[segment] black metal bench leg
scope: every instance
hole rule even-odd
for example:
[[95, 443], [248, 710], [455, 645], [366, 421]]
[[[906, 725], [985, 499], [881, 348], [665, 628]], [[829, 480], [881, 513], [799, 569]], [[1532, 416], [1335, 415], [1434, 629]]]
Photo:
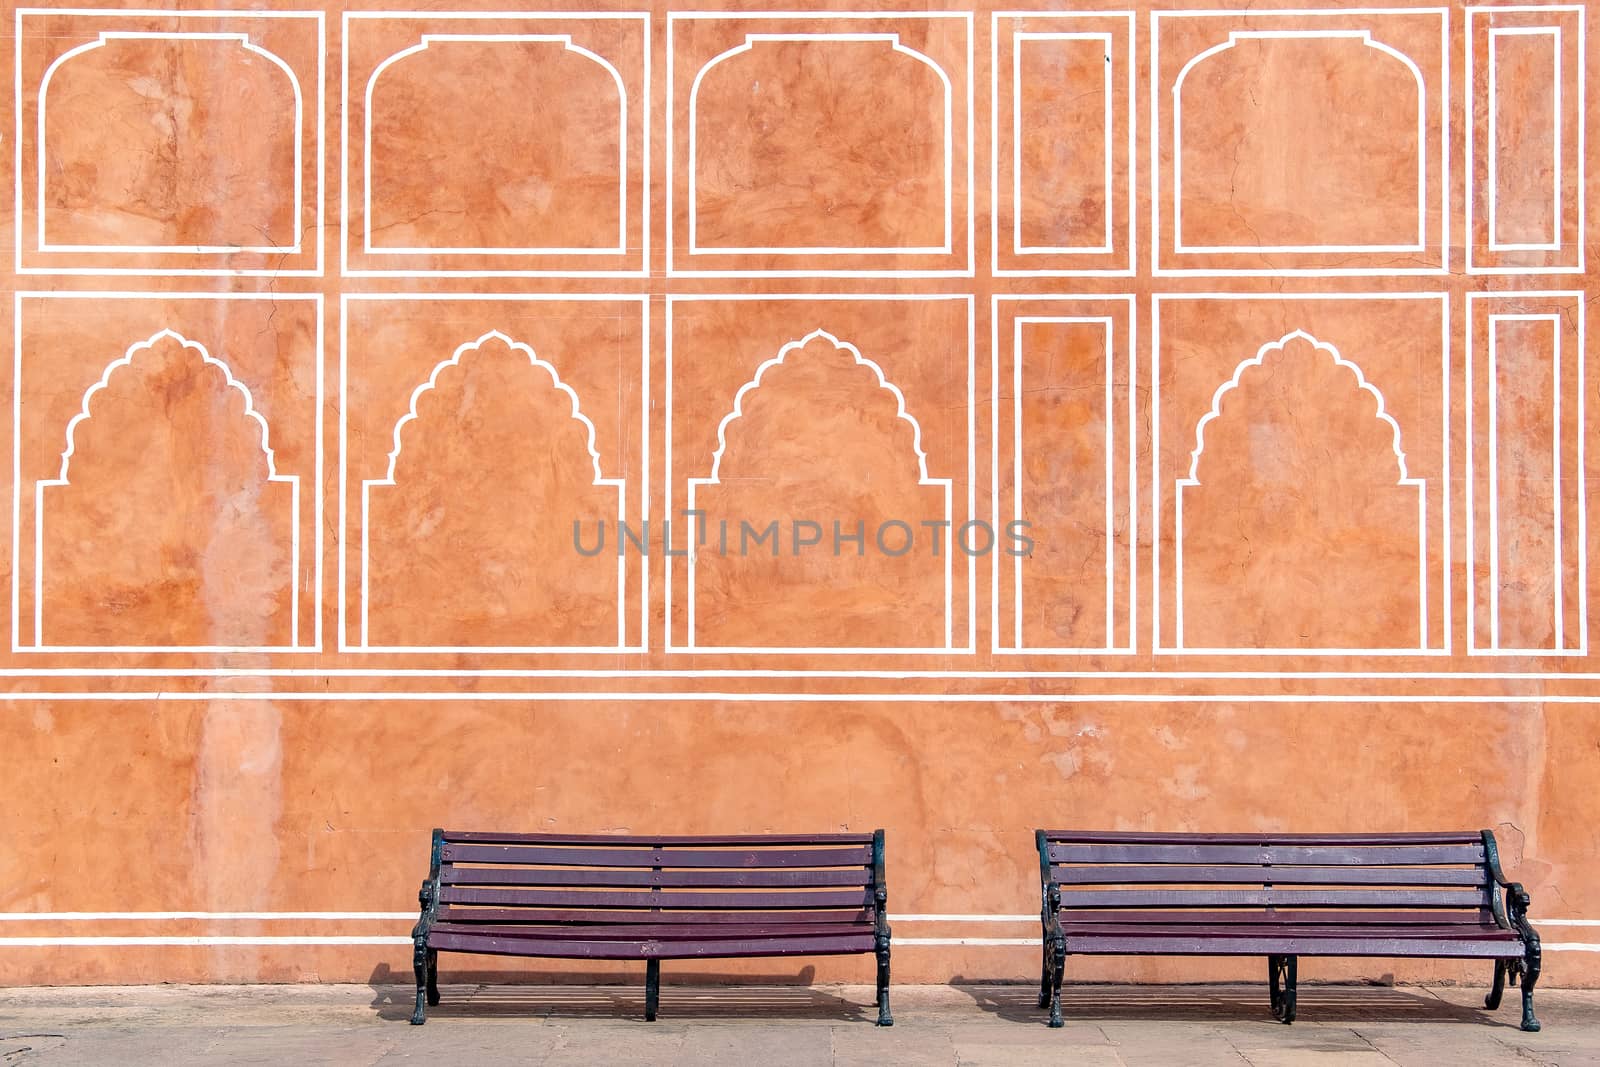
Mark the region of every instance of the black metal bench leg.
[[1521, 982], [1522, 1000], [1522, 1017], [1520, 1029], [1527, 1032], [1538, 1032], [1541, 1028], [1541, 1024], [1534, 1014], [1532, 1001], [1534, 987], [1542, 970], [1542, 953], [1540, 945], [1536, 941], [1528, 949], [1524, 965], [1525, 969]]
[[659, 1001], [660, 985], [660, 959], [651, 959], [647, 961], [646, 982], [646, 996], [645, 1017], [646, 1021], [652, 1022], [656, 1020]]
[[1049, 1027], [1058, 1029], [1064, 1025], [1061, 1007], [1061, 986], [1065, 970], [1066, 952], [1064, 942], [1057, 942], [1054, 946], [1054, 964], [1051, 976], [1051, 993]]
[[1499, 1008], [1501, 1004], [1505, 985], [1507, 970], [1507, 963], [1503, 960], [1496, 960], [1494, 966], [1494, 972], [1491, 990], [1485, 997], [1485, 1009], [1494, 1010]]
[[889, 991], [891, 967], [890, 945], [886, 939], [879, 939], [876, 949], [877, 971], [877, 1005], [879, 1013], [876, 1025], [886, 1027], [894, 1025], [890, 1008]]
[[435, 1006], [441, 1002], [438, 987], [437, 961], [438, 955], [437, 950], [429, 949], [427, 953], [427, 969], [426, 1000], [428, 1005]]
[[410, 1019], [411, 1025], [423, 1025], [425, 1021], [425, 1003], [427, 992], [428, 949], [424, 938], [420, 937], [414, 942], [414, 972], [416, 983], [416, 1000], [413, 1014]]
[[1297, 956], [1269, 956], [1269, 996], [1273, 1015], [1286, 1025], [1294, 1022], [1296, 1011], [1297, 973]]

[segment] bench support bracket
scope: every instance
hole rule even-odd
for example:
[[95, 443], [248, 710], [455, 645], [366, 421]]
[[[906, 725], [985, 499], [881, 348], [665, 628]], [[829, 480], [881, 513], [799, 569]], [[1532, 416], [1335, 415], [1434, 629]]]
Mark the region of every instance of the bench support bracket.
[[660, 986], [660, 959], [649, 959], [646, 964], [645, 1005], [645, 1020], [651, 1022], [656, 1020], [659, 1002]]
[[1508, 967], [1507, 961], [1497, 959], [1494, 964], [1494, 972], [1491, 990], [1485, 997], [1485, 1009], [1490, 1010], [1498, 1009], [1501, 1003], [1506, 982]]
[[1297, 1002], [1297, 956], [1268, 956], [1269, 974], [1269, 994], [1273, 1016], [1285, 1024], [1292, 1024], [1296, 1016]]

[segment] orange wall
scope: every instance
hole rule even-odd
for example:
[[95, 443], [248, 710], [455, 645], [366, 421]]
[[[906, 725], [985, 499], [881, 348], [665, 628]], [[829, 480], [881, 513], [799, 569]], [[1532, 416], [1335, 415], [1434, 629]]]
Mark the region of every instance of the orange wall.
[[[1310, 13], [921, 11], [396, 17], [310, 8], [234, 15], [6, 12], [17, 122], [10, 317], [10, 594], [0, 741], [12, 779], [0, 865], [0, 982], [355, 980], [409, 973], [408, 927], [432, 826], [584, 832], [887, 831], [897, 981], [1028, 977], [1037, 961], [1035, 826], [1226, 831], [1496, 830], [1508, 865], [1531, 889], [1553, 985], [1600, 984], [1600, 735], [1588, 635], [1593, 230], [1586, 217], [1584, 8], [1358, 10], [1334, 4]], [[1260, 976], [1253, 961], [1092, 960], [1072, 973], [1146, 981]], [[1319, 961], [1307, 977], [1487, 978], [1456, 963]], [[848, 960], [708, 964], [705, 973], [864, 980], [863, 964]], [[616, 553], [620, 524], [647, 521], [650, 551]], [[461, 957], [455, 974], [504, 971], [502, 962]], [[740, 521], [780, 539], [741, 546]]]

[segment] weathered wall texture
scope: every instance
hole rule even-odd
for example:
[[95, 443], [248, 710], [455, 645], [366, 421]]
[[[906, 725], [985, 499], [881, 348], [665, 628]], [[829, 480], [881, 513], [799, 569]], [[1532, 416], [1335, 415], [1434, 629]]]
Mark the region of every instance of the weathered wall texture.
[[[10, 501], [0, 742], [7, 782], [0, 873], [0, 982], [362, 979], [408, 969], [407, 931], [431, 826], [585, 832], [888, 831], [897, 979], [1024, 978], [1037, 962], [1032, 827], [1330, 831], [1495, 828], [1544, 925], [1548, 983], [1600, 984], [1600, 681], [1589, 633], [1596, 372], [1584, 320], [1597, 289], [1585, 34], [1596, 31], [1594, 6], [1110, 11], [407, 13], [312, 8], [266, 11], [8, 10], [13, 256], [8, 258]], [[1141, 979], [1259, 976], [1258, 962], [1111, 961], [1074, 964], [1075, 974]], [[1308, 963], [1306, 976], [1488, 977], [1452, 963]], [[711, 965], [710, 973], [865, 978], [860, 960]], [[456, 974], [502, 965], [451, 958]]]

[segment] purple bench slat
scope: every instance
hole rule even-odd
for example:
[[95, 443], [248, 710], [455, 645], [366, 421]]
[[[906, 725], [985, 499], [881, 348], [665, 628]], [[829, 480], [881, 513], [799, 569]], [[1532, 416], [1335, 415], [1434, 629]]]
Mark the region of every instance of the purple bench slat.
[[857, 954], [874, 951], [874, 940], [871, 931], [844, 936], [738, 939], [687, 942], [647, 940], [635, 942], [594, 941], [499, 937], [441, 932], [429, 942], [434, 949], [482, 954], [550, 958], [626, 960], [713, 958], [754, 958], [805, 955]]
[[1260, 867], [1253, 865], [1204, 866], [1171, 865], [1149, 866], [1114, 865], [1110, 866], [1056, 866], [1051, 873], [1061, 885], [1160, 884], [1306, 884], [1327, 886], [1354, 885], [1406, 887], [1443, 886], [1482, 886], [1482, 873], [1472, 869], [1416, 867]]
[[637, 887], [685, 888], [789, 888], [864, 887], [870, 883], [871, 874], [863, 868], [828, 870], [654, 870], [452, 866], [441, 870], [441, 884], [448, 885], [551, 887], [572, 886], [620, 888]]
[[441, 853], [441, 861], [458, 863], [617, 868], [801, 868], [864, 867], [871, 862], [871, 847], [754, 850], [747, 848], [722, 850], [695, 848], [565, 848], [547, 845], [506, 845], [446, 844]]
[[599, 844], [610, 847], [635, 846], [648, 848], [657, 846], [738, 847], [757, 845], [766, 847], [787, 846], [854, 845], [870, 847], [874, 841], [872, 834], [756, 835], [681, 835], [545, 834], [526, 834], [448, 830], [439, 832], [445, 842], [579, 846]]
[[1403, 846], [1303, 845], [1121, 844], [1051, 844], [1050, 857], [1054, 864], [1105, 864], [1109, 863], [1210, 865], [1229, 864], [1268, 866], [1308, 865], [1335, 865], [1464, 864], [1484, 862], [1483, 845], [1433, 845]]

